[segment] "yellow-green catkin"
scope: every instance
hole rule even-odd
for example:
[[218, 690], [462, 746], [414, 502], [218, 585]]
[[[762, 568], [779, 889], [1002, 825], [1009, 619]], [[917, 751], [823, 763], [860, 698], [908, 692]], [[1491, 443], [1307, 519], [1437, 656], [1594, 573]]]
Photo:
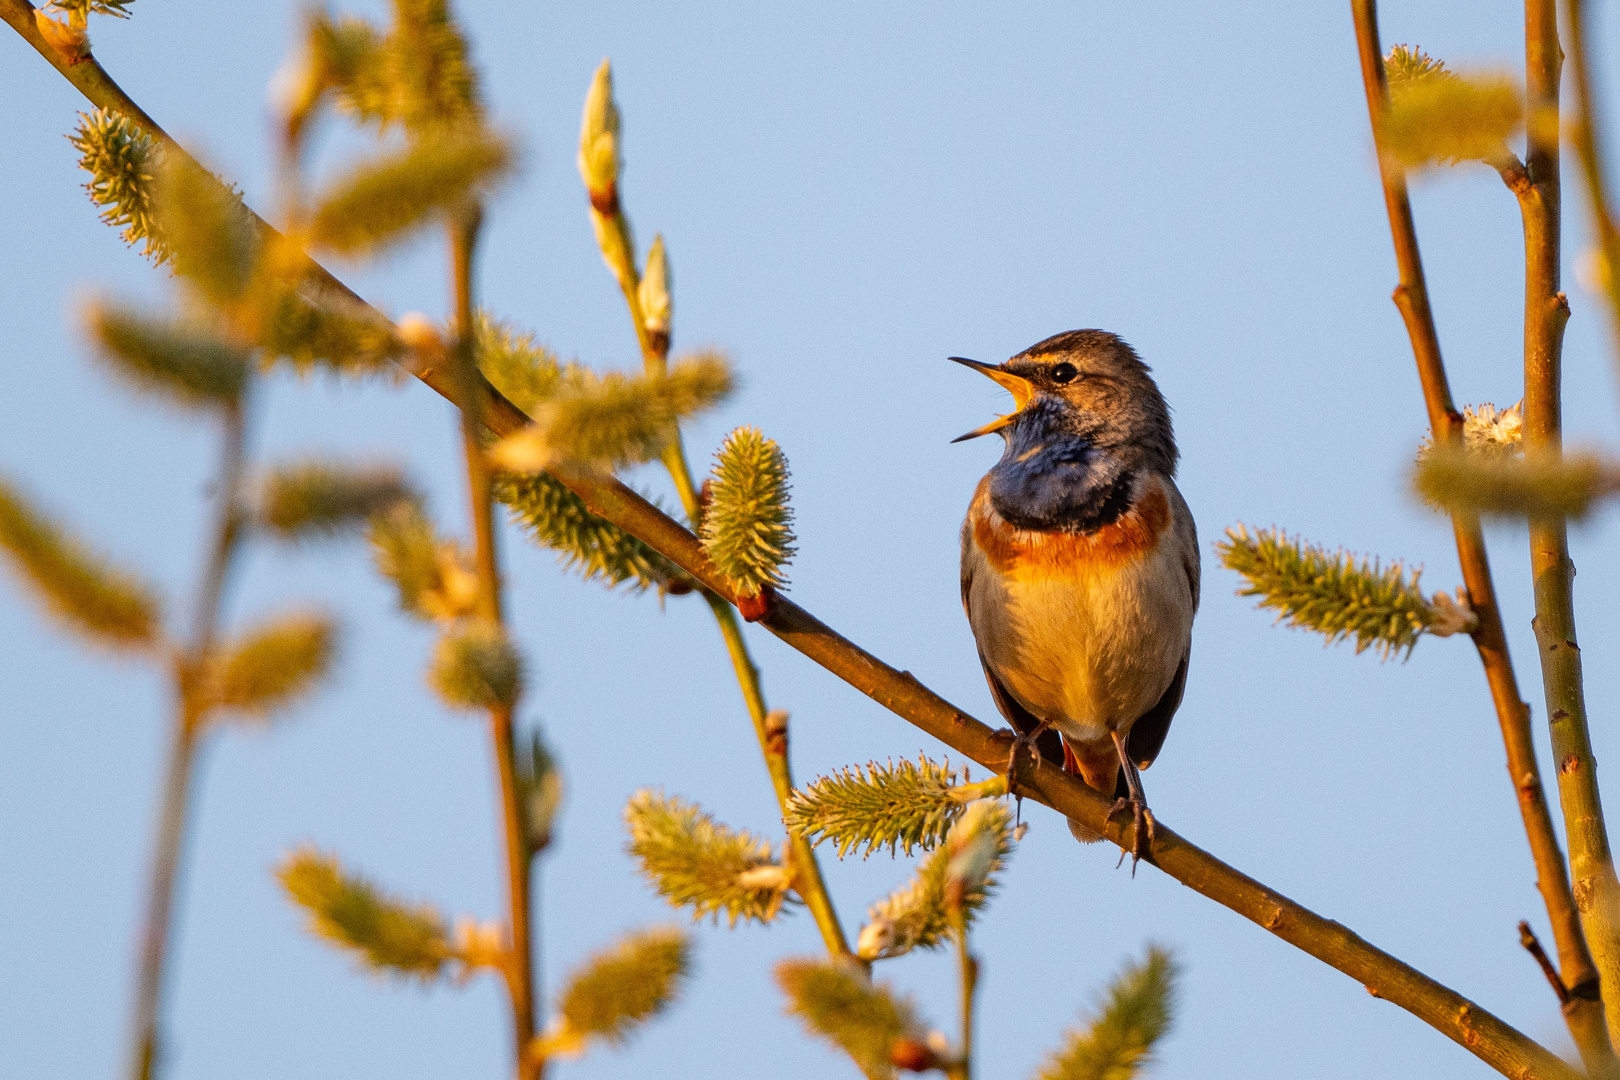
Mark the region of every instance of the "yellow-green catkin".
[[337, 628], [331, 616], [318, 612], [298, 612], [281, 616], [254, 627], [218, 649], [205, 665], [199, 689], [207, 709], [223, 709], [261, 718], [283, 709], [310, 692], [330, 672], [336, 652]]
[[290, 898], [307, 911], [309, 932], [353, 954], [367, 969], [430, 981], [438, 977], [454, 954], [445, 918], [429, 904], [412, 904], [388, 896], [366, 878], [346, 872], [337, 858], [306, 846], [290, 854], [277, 869], [277, 877]]
[[747, 426], [733, 430], [717, 453], [701, 523], [700, 536], [707, 555], [743, 596], [756, 596], [764, 587], [782, 588], [786, 583], [784, 567], [796, 551], [789, 494], [789, 472], [785, 456], [775, 442], [765, 437], [758, 428]]
[[1049, 1056], [1036, 1076], [1036, 1080], [1132, 1080], [1153, 1065], [1152, 1050], [1174, 1022], [1178, 968], [1170, 952], [1160, 946], [1150, 946], [1144, 959], [1123, 969], [1109, 985], [1098, 1012], [1087, 1023], [1068, 1032], [1064, 1046]]
[[788, 1000], [789, 1010], [798, 1017], [810, 1033], [825, 1039], [846, 1053], [869, 1078], [893, 1076], [892, 1054], [896, 1043], [902, 1040], [922, 1042], [924, 1029], [910, 1000], [895, 994], [886, 984], [875, 983], [852, 961], [791, 958], [778, 963], [773, 974]]
[[1277, 611], [1279, 620], [1324, 634], [1329, 643], [1352, 636], [1357, 653], [1373, 645], [1385, 659], [1404, 650], [1409, 653], [1419, 636], [1436, 622], [1437, 611], [1419, 588], [1420, 570], [1408, 575], [1402, 563], [1383, 567], [1376, 560], [1358, 559], [1343, 551], [1332, 552], [1272, 528], [1251, 535], [1244, 525], [1231, 528], [1215, 548], [1224, 565], [1245, 577], [1249, 584], [1238, 595], [1261, 597], [1260, 607]]
[[625, 807], [624, 818], [629, 837], [628, 851], [637, 861], [642, 874], [670, 904], [692, 910], [694, 920], [712, 915], [716, 922], [723, 914], [733, 927], [739, 920], [769, 923], [780, 913], [790, 879], [772, 853], [770, 842], [745, 830], [735, 830], [717, 822], [699, 806], [652, 790], [635, 792]]
[[33, 590], [46, 609], [70, 629], [98, 643], [120, 650], [141, 650], [153, 647], [161, 638], [161, 605], [155, 590], [132, 573], [115, 567], [78, 541], [36, 507], [18, 489], [0, 477], [0, 549], [9, 557], [20, 578]]
[[672, 1005], [690, 972], [692, 945], [688, 935], [676, 927], [654, 927], [627, 935], [613, 946], [591, 956], [567, 978], [557, 998], [557, 1018], [540, 1042], [547, 1055], [578, 1056], [589, 1040], [597, 1039], [615, 1046], [623, 1045], [638, 1028]]

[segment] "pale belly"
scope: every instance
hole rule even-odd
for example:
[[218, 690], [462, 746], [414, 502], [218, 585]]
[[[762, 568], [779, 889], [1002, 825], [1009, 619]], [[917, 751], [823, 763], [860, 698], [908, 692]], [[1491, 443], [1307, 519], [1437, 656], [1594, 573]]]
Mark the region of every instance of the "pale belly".
[[970, 618], [987, 663], [1019, 703], [1075, 741], [1090, 742], [1106, 738], [1111, 730], [1124, 730], [1158, 701], [1169, 685], [1189, 645], [1194, 604], [1175, 543], [1166, 535], [1145, 558], [1082, 576], [1021, 567], [1003, 575], [992, 570], [977, 552], [968, 557], [977, 560], [967, 597]]

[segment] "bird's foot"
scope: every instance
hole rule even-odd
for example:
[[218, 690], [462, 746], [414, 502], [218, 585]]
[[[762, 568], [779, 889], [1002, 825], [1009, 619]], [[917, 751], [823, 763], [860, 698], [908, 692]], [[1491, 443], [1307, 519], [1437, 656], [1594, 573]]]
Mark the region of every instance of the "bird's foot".
[[[1115, 816], [1129, 809], [1132, 815], [1133, 827], [1132, 845], [1128, 852], [1132, 858], [1132, 877], [1147, 845], [1145, 841], [1156, 839], [1156, 822], [1152, 812], [1143, 799], [1136, 796], [1118, 798], [1108, 812], [1104, 822], [1111, 822]], [[1127, 852], [1122, 848], [1119, 863], [1115, 866], [1121, 865]]]
[[1043, 761], [1037, 745], [1037, 738], [1048, 728], [1044, 722], [1028, 732], [1015, 730], [1005, 772], [1008, 794], [1017, 799], [1021, 799], [1017, 786], [1017, 771], [1021, 752], [1027, 751], [1038, 769]]

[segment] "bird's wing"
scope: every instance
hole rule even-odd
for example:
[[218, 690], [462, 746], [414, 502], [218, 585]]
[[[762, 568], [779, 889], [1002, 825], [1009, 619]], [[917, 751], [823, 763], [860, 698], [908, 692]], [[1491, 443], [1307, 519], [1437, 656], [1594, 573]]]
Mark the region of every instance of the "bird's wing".
[[[1158, 702], [1133, 724], [1127, 742], [1127, 751], [1139, 768], [1146, 769], [1157, 756], [1167, 736], [1172, 719], [1181, 702], [1185, 688], [1191, 648], [1184, 654], [1168, 687]], [[1181, 548], [1181, 559], [1190, 595], [1189, 619], [1197, 610], [1200, 594], [1200, 560], [1195, 523], [1186, 504], [1172, 483], [1166, 483], [1173, 495], [1172, 499], [1176, 530]]]
[[1181, 547], [1181, 558], [1191, 595], [1191, 611], [1195, 613], [1199, 605], [1201, 563], [1195, 522], [1185, 501], [1172, 481], [1167, 480], [1164, 484], [1172, 495], [1172, 511], [1176, 535]]
[[1174, 715], [1181, 702], [1185, 688], [1191, 648], [1184, 654], [1169, 686], [1156, 704], [1133, 723], [1127, 741], [1127, 752], [1140, 769], [1145, 769], [1150, 766], [1162, 747]]
[[[984, 673], [997, 708], [1017, 732], [1024, 734], [1034, 732], [1041, 722], [1013, 698], [985, 659], [981, 649], [979, 656]], [[1034, 740], [1043, 759], [1061, 768], [1065, 765], [1065, 755], [1061, 736], [1055, 729], [1047, 728]]]

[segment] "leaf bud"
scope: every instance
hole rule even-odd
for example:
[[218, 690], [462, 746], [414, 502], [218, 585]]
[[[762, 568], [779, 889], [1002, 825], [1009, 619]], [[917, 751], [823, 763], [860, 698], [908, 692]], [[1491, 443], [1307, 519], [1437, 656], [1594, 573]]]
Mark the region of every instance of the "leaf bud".
[[672, 311], [670, 268], [663, 239], [660, 234], [655, 236], [647, 255], [645, 269], [638, 291], [644, 326], [656, 352], [666, 355], [669, 348]]
[[890, 1049], [890, 1062], [898, 1069], [914, 1072], [926, 1072], [940, 1067], [941, 1061], [927, 1042], [909, 1037], [902, 1037], [894, 1042]]
[[605, 58], [595, 73], [584, 104], [578, 161], [581, 176], [590, 195], [593, 208], [601, 215], [612, 216], [618, 212], [616, 184], [619, 172], [618, 139], [620, 128], [620, 113], [614, 101], [610, 61]]

